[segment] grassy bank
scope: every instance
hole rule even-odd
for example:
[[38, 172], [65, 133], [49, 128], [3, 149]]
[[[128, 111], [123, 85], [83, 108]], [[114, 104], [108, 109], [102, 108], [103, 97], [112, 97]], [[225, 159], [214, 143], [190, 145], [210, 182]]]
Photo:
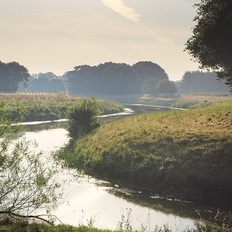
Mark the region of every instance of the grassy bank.
[[138, 103], [155, 105], [160, 106], [183, 108], [187, 109], [201, 107], [205, 107], [217, 102], [217, 103], [226, 102], [226, 101], [231, 102], [232, 100], [232, 95], [230, 94], [225, 95], [215, 94], [201, 94], [203, 95], [197, 94], [199, 95], [189, 95], [171, 96], [173, 97], [167, 96], [159, 97], [151, 95], [144, 95], [139, 97], [137, 101]]
[[232, 103], [230, 102], [211, 104], [209, 107], [193, 109], [186, 111], [176, 111], [162, 112], [136, 116], [122, 119], [102, 126], [91, 134], [77, 141], [74, 152], [67, 149], [59, 153], [59, 157], [66, 160], [71, 167], [81, 169], [86, 173], [91, 175], [137, 188], [175, 196], [179, 198], [213, 204], [219, 207], [223, 206], [232, 209], [232, 173], [231, 169], [232, 163]]
[[62, 225], [54, 226], [41, 224], [37, 224], [19, 223], [13, 223], [15, 224], [1, 225], [0, 226], [0, 232], [43, 232], [110, 232], [110, 230], [101, 230], [96, 228], [86, 227], [84, 226], [76, 227], [68, 225]]
[[[3, 93], [5, 94], [0, 94], [0, 103], [4, 105], [4, 107], [1, 107], [1, 114], [7, 115], [7, 118], [14, 120], [16, 119], [22, 121], [52, 120], [67, 118], [67, 114], [70, 109], [71, 108], [79, 104], [80, 104], [81, 97], [76, 97], [65, 94], [59, 94], [37, 93], [14, 93], [10, 94]], [[99, 103], [101, 113], [104, 114], [115, 113], [123, 111], [123, 106], [115, 102], [97, 99], [98, 105]]]
[[[137, 230], [133, 230], [132, 228], [125, 226], [125, 228], [113, 230], [102, 229], [98, 229], [90, 226], [82, 226], [76, 227], [68, 225], [54, 225], [36, 224], [22, 223], [18, 223], [2, 224], [0, 221], [0, 232], [53, 232], [134, 232], [167, 232], [172, 232], [172, 231], [168, 226], [158, 227], [148, 231], [145, 229]], [[230, 229], [223, 227], [209, 226], [205, 226], [198, 224], [195, 229], [186, 229], [178, 232], [227, 232], [231, 231]]]

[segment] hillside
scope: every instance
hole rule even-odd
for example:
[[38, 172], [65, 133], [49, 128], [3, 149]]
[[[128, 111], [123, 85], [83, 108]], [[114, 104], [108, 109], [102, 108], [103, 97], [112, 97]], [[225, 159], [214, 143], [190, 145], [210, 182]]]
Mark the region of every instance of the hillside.
[[119, 120], [102, 126], [90, 135], [86, 136], [77, 142], [75, 148], [75, 152], [70, 152], [60, 153], [60, 157], [64, 157], [71, 167], [82, 169], [87, 173], [98, 177], [136, 188], [149, 190], [155, 192], [178, 196], [180, 198], [212, 204], [232, 208], [232, 173], [231, 169], [232, 161], [232, 105], [230, 101], [226, 103], [217, 103], [205, 108], [199, 108], [186, 111], [174, 111], [155, 113], [130, 117]]

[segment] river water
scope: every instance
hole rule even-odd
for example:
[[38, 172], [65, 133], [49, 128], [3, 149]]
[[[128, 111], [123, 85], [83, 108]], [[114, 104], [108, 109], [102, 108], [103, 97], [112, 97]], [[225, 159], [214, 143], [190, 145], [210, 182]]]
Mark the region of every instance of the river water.
[[[57, 223], [63, 223], [77, 226], [80, 225], [93, 225], [94, 227], [114, 230], [119, 228], [119, 225], [124, 226], [130, 225], [135, 230], [141, 230], [146, 227], [146, 231], [154, 231], [155, 226], [162, 227], [167, 224], [173, 231], [181, 231], [187, 228], [189, 229], [194, 228], [195, 220], [185, 217], [181, 217], [176, 214], [167, 213], [137, 204], [129, 201], [121, 197], [116, 196], [111, 193], [112, 187], [108, 184], [90, 177], [77, 175], [77, 178], [73, 177], [73, 171], [64, 169], [57, 177], [62, 184], [63, 192], [64, 192], [62, 202], [53, 213], [58, 218]], [[44, 129], [37, 131], [26, 132], [22, 135], [26, 140], [36, 142], [38, 145], [37, 149], [45, 154], [49, 156], [66, 144], [69, 140], [67, 130], [63, 128], [56, 128], [54, 129]], [[184, 205], [183, 201], [180, 205]]]

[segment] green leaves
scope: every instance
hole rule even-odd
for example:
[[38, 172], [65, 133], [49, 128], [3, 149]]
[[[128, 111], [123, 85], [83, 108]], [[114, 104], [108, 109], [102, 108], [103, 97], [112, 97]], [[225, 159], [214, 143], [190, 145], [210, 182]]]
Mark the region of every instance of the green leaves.
[[[43, 208], [49, 208], [54, 206], [53, 198], [56, 198], [56, 191], [59, 186], [54, 179], [54, 176], [57, 171], [55, 164], [53, 164], [42, 155], [42, 153], [37, 153], [33, 152], [34, 148], [26, 141], [23, 140], [16, 143], [12, 150], [7, 150], [6, 158], [3, 163], [0, 178], [0, 199], [1, 203], [0, 208], [0, 214], [2, 210], [9, 213], [19, 213], [23, 215], [29, 215], [34, 212], [38, 209]], [[48, 163], [52, 166], [48, 168]]]
[[70, 111], [69, 116], [69, 126], [68, 130], [71, 138], [75, 139], [79, 138], [93, 130], [99, 126], [98, 120], [97, 117], [100, 113], [99, 106], [95, 99], [91, 98], [92, 99], [85, 99], [80, 102], [80, 105], [75, 107]]
[[58, 168], [55, 162], [53, 162], [47, 157], [40, 152], [36, 152], [36, 145], [22, 139], [16, 141], [12, 141], [12, 138], [16, 130], [12, 130], [10, 126], [11, 122], [5, 118], [0, 116], [0, 125], [4, 127], [5, 129], [1, 131], [0, 138], [0, 214], [5, 214], [14, 217], [32, 217], [35, 212], [40, 209], [44, 209], [50, 212], [57, 204], [58, 199], [57, 192], [59, 185], [55, 179], [55, 175], [58, 171]]
[[193, 29], [193, 34], [191, 38], [189, 38], [186, 44], [186, 49], [193, 58], [200, 64], [201, 68], [211, 69], [219, 74], [219, 78], [226, 80], [226, 84], [232, 89], [232, 46], [231, 42], [232, 34], [232, 2], [229, 0], [201, 0], [200, 3], [195, 5], [197, 9], [196, 12], [196, 16], [194, 20], [196, 24]]

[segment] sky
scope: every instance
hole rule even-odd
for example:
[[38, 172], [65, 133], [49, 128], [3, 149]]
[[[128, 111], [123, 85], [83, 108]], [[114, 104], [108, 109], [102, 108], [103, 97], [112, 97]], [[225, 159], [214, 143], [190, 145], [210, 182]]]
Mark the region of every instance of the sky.
[[57, 75], [63, 75], [65, 72], [73, 70], [75, 66], [87, 64], [92, 66], [107, 62], [126, 63], [132, 65], [140, 61], [151, 61], [158, 64], [165, 70], [168, 75], [170, 80], [180, 80], [186, 71], [193, 71], [198, 69], [198, 64], [193, 62], [187, 52], [184, 52], [185, 44], [192, 33], [192, 28], [194, 24], [193, 20], [195, 13], [194, 3], [198, 3], [201, 0], [0, 0], [0, 61], [6, 63], [15, 61], [26, 67], [30, 74], [52, 72]]

